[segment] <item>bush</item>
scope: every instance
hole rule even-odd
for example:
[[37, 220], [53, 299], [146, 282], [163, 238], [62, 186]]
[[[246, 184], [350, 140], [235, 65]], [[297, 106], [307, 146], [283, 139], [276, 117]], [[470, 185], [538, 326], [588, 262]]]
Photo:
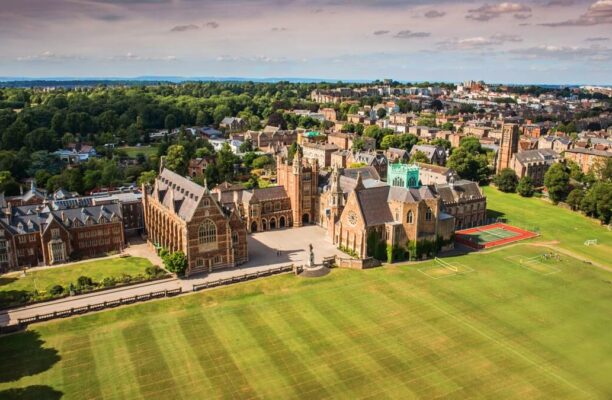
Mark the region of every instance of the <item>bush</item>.
[[147, 277], [153, 278], [164, 275], [165, 271], [157, 265], [152, 265], [154, 266], [149, 266], [145, 268], [145, 273]]
[[180, 251], [166, 255], [165, 257], [162, 257], [166, 269], [179, 275], [183, 275], [188, 266], [186, 256]]
[[61, 295], [64, 291], [64, 290], [63, 286], [59, 285], [55, 285], [50, 288], [49, 293], [54, 296], [56, 296]]
[[514, 170], [510, 168], [506, 168], [501, 170], [499, 174], [494, 178], [494, 182], [499, 189], [504, 192], [513, 193], [516, 191], [518, 180], [517, 176]]
[[85, 288], [94, 286], [94, 282], [93, 282], [92, 278], [85, 276], [80, 276], [77, 280], [77, 287], [81, 288]]
[[117, 282], [116, 281], [114, 277], [107, 277], [102, 280], [101, 285], [106, 288], [115, 286]]
[[535, 190], [531, 178], [527, 176], [524, 177], [520, 179], [516, 189], [520, 196], [525, 197], [529, 197], [533, 196]]

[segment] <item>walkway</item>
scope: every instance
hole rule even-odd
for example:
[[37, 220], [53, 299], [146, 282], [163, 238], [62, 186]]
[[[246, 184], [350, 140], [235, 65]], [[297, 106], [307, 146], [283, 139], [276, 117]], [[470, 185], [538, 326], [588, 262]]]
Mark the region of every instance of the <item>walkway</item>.
[[[322, 262], [323, 257], [341, 253], [330, 243], [324, 240], [324, 232], [321, 228], [312, 226], [302, 228], [273, 231], [259, 233], [249, 236], [248, 240], [250, 261], [239, 267], [198, 276], [182, 279], [173, 278], [71, 297], [43, 303], [17, 308], [0, 313], [0, 326], [18, 323], [17, 319], [35, 316], [93, 304], [125, 298], [157, 291], [182, 288], [184, 292], [191, 292], [193, 285], [239, 276], [250, 273], [272, 269], [292, 264], [304, 265], [308, 258], [307, 248], [309, 243], [313, 244], [317, 264]], [[153, 251], [145, 243], [131, 245], [125, 252], [135, 256], [147, 258], [157, 265], [161, 265], [161, 261]], [[277, 255], [276, 250], [281, 250], [281, 254]]]

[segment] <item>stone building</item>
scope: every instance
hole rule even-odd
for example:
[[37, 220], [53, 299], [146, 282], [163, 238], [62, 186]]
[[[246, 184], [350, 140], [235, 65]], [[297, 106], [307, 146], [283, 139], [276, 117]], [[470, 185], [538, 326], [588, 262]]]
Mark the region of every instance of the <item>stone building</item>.
[[277, 157], [277, 182], [279, 186], [283, 186], [290, 200], [292, 213], [291, 220], [295, 227], [315, 222], [318, 214], [318, 189], [319, 167], [316, 161], [303, 160], [299, 152], [296, 152], [291, 164], [284, 157]]
[[442, 200], [444, 211], [455, 218], [455, 229], [462, 229], [482, 225], [486, 223], [486, 198], [475, 181], [460, 180], [456, 181], [452, 177], [448, 183], [435, 184], [433, 187], [435, 192]]
[[515, 171], [516, 175], [520, 178], [527, 176], [531, 178], [534, 186], [542, 186], [544, 183], [544, 176], [548, 169], [555, 163], [561, 161], [561, 156], [555, 151], [551, 149], [539, 149], [520, 152], [513, 155], [510, 167]]
[[229, 209], [235, 208], [239, 210], [248, 232], [252, 233], [260, 231], [274, 230], [292, 226], [293, 222], [292, 217], [291, 201], [286, 192], [284, 186], [278, 186], [248, 190], [244, 190], [246, 189], [220, 185], [212, 191], [217, 195], [220, 202], [223, 206]]
[[339, 150], [339, 147], [333, 144], [313, 143], [303, 143], [302, 148], [303, 154], [303, 158], [307, 160], [312, 160], [318, 162], [319, 168], [328, 168], [331, 164], [331, 155], [335, 152]]
[[188, 175], [191, 177], [195, 177], [199, 175], [204, 175], [207, 167], [215, 162], [215, 157], [203, 157], [201, 158], [196, 158], [189, 160], [188, 169]]
[[446, 152], [444, 148], [440, 146], [428, 145], [414, 145], [410, 152], [410, 157], [414, 157], [417, 152], [422, 152], [427, 157], [429, 165], [430, 164], [445, 165], [446, 161]]
[[124, 232], [122, 224], [121, 208], [118, 203], [85, 206], [80, 208], [71, 208], [59, 209], [52, 201], [39, 205], [30, 205], [15, 207], [10, 206], [2, 210], [3, 214], [0, 220], [0, 270], [5, 271], [28, 266], [49, 265], [61, 263], [71, 260], [99, 256], [113, 251], [120, 252], [124, 246]]
[[597, 171], [599, 167], [604, 165], [612, 156], [612, 151], [595, 150], [591, 149], [574, 148], [564, 152], [564, 158], [576, 162], [581, 168], [583, 173], [588, 173], [593, 170]]
[[386, 179], [387, 175], [388, 166], [388, 162], [387, 158], [384, 154], [374, 151], [362, 151], [360, 152], [356, 152], [352, 154], [352, 163], [364, 164], [366, 166], [370, 166], [375, 168], [379, 175], [382, 179]]
[[188, 266], [186, 272], [187, 276], [202, 272], [208, 272], [238, 265], [248, 261], [246, 229], [237, 209], [229, 210], [221, 206], [216, 197], [209, 190], [169, 170], [164, 168], [157, 178], [151, 191], [143, 190], [144, 213], [149, 242], [157, 248], [164, 248], [172, 252], [181, 251], [187, 256]]
[[455, 171], [449, 168], [437, 165], [422, 163], [415, 163], [419, 168], [419, 177], [421, 185], [430, 185], [448, 183], [452, 179], [458, 180], [459, 178]]
[[502, 126], [502, 134], [498, 154], [497, 152], [496, 171], [497, 173], [503, 169], [510, 167], [512, 156], [518, 152], [519, 132], [519, 127], [515, 124], [506, 124]]

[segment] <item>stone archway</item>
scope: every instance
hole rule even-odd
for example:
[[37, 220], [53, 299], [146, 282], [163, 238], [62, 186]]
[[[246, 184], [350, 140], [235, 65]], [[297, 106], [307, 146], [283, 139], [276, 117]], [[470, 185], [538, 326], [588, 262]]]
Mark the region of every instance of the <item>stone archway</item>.
[[251, 232], [254, 233], [258, 231], [258, 225], [256, 221], [253, 221], [251, 225]]
[[308, 213], [304, 213], [306, 214], [303, 214], [302, 219], [302, 223], [305, 224], [309, 224], [310, 222], [310, 215]]
[[286, 225], [285, 217], [283, 216], [282, 215], [279, 219], [279, 226], [280, 228], [284, 228]]
[[268, 226], [267, 221], [266, 219], [262, 219], [262, 227], [262, 231], [264, 231], [268, 230]]
[[273, 216], [273, 218], [271, 218], [269, 222], [269, 226], [270, 230], [272, 230], [276, 229], [276, 220]]

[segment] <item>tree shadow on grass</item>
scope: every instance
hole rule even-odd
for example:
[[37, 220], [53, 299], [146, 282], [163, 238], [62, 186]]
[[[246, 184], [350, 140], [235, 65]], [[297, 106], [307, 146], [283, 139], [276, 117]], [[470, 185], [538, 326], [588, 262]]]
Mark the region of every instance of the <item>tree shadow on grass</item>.
[[505, 217], [505, 213], [498, 211], [490, 209], [487, 209], [487, 217], [492, 219], [503, 218]]
[[57, 400], [63, 397], [63, 393], [48, 386], [40, 385], [35, 385], [22, 388], [14, 388], [2, 391], [0, 391], [0, 399], [9, 400], [29, 400], [27, 399], [36, 400]]
[[17, 277], [1, 276], [0, 277], [0, 286], [8, 285], [9, 284], [19, 279]]
[[[61, 359], [56, 349], [43, 347], [44, 342], [40, 337], [39, 333], [32, 331], [26, 331], [24, 332], [0, 337], [0, 349], [2, 349], [2, 355], [0, 358], [0, 383], [17, 381], [23, 377], [35, 375], [43, 372], [49, 369]], [[42, 399], [47, 397], [38, 397]]]
[[19, 306], [26, 305], [32, 293], [24, 290], [7, 290], [5, 291], [0, 291], [0, 309]]

